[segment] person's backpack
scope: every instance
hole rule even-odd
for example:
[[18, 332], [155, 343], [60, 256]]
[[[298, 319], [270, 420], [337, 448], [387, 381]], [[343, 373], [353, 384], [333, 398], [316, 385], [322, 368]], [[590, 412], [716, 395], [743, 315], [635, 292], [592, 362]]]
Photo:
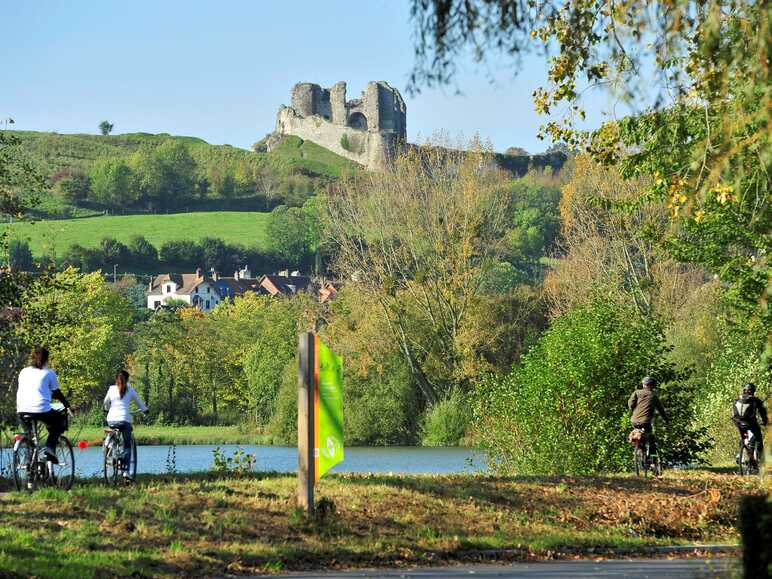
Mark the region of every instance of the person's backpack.
[[750, 422], [755, 420], [756, 412], [756, 402], [754, 398], [750, 397], [747, 398], [741, 397], [734, 402], [735, 413], [736, 419], [746, 422]]

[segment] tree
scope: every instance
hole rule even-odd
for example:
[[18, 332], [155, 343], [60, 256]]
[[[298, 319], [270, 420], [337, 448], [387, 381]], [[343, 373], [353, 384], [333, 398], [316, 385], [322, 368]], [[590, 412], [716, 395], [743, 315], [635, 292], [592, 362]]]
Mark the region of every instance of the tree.
[[130, 239], [128, 247], [131, 263], [136, 267], [150, 272], [158, 263], [158, 251], [143, 235], [133, 235]]
[[132, 319], [131, 305], [106, 284], [99, 273], [81, 274], [70, 268], [51, 277], [38, 280], [26, 292], [23, 299], [23, 313], [21, 328], [28, 344], [43, 344], [52, 352], [51, 365], [57, 372], [65, 392], [71, 394], [75, 405], [88, 404], [104, 395], [104, 386], [110, 382], [121, 365], [128, 346], [127, 335]]
[[175, 208], [192, 198], [196, 192], [196, 164], [187, 146], [183, 143], [171, 139], [165, 141], [156, 148], [148, 147], [141, 148], [132, 157], [130, 162], [137, 176], [137, 186], [145, 200], [153, 207], [164, 209]]
[[212, 269], [221, 272], [225, 270], [229, 264], [229, 248], [221, 239], [217, 238], [205, 237], [199, 243], [203, 257], [203, 266], [208, 271]]
[[12, 269], [18, 271], [31, 271], [34, 265], [33, 260], [33, 255], [29, 245], [28, 241], [15, 239], [10, 241], [9, 252], [9, 262]]
[[15, 136], [0, 132], [0, 216], [18, 216], [31, 206], [36, 204], [38, 195], [47, 189], [46, 182], [40, 170], [23, 148], [20, 140]]
[[171, 266], [180, 267], [195, 268], [203, 265], [203, 254], [199, 245], [193, 241], [185, 240], [171, 240], [162, 245], [159, 252], [161, 262]]
[[659, 242], [668, 226], [668, 211], [663, 203], [642, 205], [636, 202], [648, 190], [647, 178], [623, 179], [616, 170], [594, 162], [588, 155], [578, 155], [571, 180], [564, 188], [560, 206], [562, 233], [558, 246], [559, 259], [547, 275], [544, 287], [553, 315], [564, 314], [591, 299], [594, 290], [602, 290], [610, 298], [621, 304], [633, 304], [642, 316], [654, 316], [666, 323], [674, 320], [695, 289], [706, 282], [705, 272], [698, 268], [677, 263]]
[[466, 152], [430, 145], [413, 148], [395, 161], [394, 169], [388, 172], [356, 175], [335, 185], [327, 199], [326, 231], [337, 251], [336, 269], [343, 278], [352, 280], [375, 300], [426, 401], [432, 405], [453, 387], [468, 389], [471, 377], [467, 372], [470, 357], [475, 357], [475, 340], [483, 339], [484, 332], [468, 326], [471, 311], [478, 305], [481, 284], [489, 268], [502, 253], [513, 195], [503, 175], [495, 169], [489, 153], [474, 145]]
[[119, 241], [111, 237], [104, 237], [100, 243], [100, 247], [104, 261], [103, 262], [108, 269], [115, 265], [122, 265], [128, 263], [130, 254], [127, 246]]
[[[597, 161], [617, 166], [624, 177], [651, 177], [649, 190], [639, 201], [666, 201], [678, 231], [672, 243], [677, 258], [706, 266], [721, 277], [735, 306], [769, 327], [772, 323], [772, 307], [768, 307], [772, 268], [772, 206], [769, 202], [769, 112], [772, 108], [772, 85], [769, 78], [770, 23], [768, 3], [736, 0], [714, 0], [696, 5], [686, 0], [661, 3], [634, 3], [623, 6], [609, 0], [552, 0], [536, 4], [530, 0], [413, 0], [412, 13], [416, 28], [416, 62], [410, 86], [450, 83], [456, 72], [456, 59], [468, 49], [480, 61], [503, 54], [516, 62], [528, 50], [558, 50], [549, 61], [549, 87], [534, 91], [535, 110], [546, 115], [561, 107], [569, 114], [546, 123], [541, 134], [571, 145], [584, 145]], [[575, 120], [585, 118], [579, 97], [587, 85], [611, 87], [630, 102], [653, 102], [651, 109], [618, 122], [608, 122], [587, 139], [575, 128]], [[657, 94], [645, 96], [646, 87], [653, 87]]]
[[77, 203], [87, 199], [91, 190], [90, 180], [88, 175], [81, 171], [71, 171], [56, 182], [55, 189], [62, 198], [71, 203]]
[[120, 158], [105, 158], [95, 162], [90, 171], [90, 180], [94, 201], [110, 207], [121, 207], [131, 204], [137, 200], [133, 173], [131, 168], [125, 160]]
[[275, 252], [288, 264], [294, 267], [299, 267], [307, 263], [311, 252], [311, 243], [309, 226], [306, 214], [301, 208], [281, 205], [272, 210], [266, 229], [266, 233]]
[[112, 132], [113, 128], [113, 124], [106, 120], [103, 121], [99, 123], [99, 128], [100, 132], [103, 136], [107, 136]]
[[67, 249], [62, 257], [62, 261], [65, 266], [76, 268], [83, 272], [93, 272], [101, 269], [104, 264], [104, 257], [100, 248], [88, 248], [84, 247], [79, 244], [74, 244]]

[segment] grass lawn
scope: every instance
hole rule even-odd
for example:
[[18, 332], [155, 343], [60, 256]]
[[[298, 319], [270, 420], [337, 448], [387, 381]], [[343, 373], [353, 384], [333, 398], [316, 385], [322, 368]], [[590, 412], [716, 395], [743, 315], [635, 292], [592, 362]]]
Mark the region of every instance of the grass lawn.
[[[161, 445], [174, 444], [178, 445], [191, 444], [265, 444], [270, 443], [270, 437], [245, 431], [237, 426], [162, 426], [137, 424], [134, 428], [134, 434], [139, 445]], [[75, 444], [79, 439], [91, 442], [100, 441], [104, 436], [104, 427], [87, 426], [81, 427], [76, 424], [71, 426], [67, 434]]]
[[267, 474], [240, 477], [210, 474], [184, 477], [146, 476], [130, 487], [110, 489], [94, 481], [78, 482], [70, 493], [48, 488], [32, 493], [0, 493], [0, 575], [59, 577], [130, 576], [203, 576], [253, 573], [297, 569], [392, 566], [500, 559], [508, 560], [568, 557], [620, 547], [644, 551], [647, 546], [705, 542], [736, 543], [735, 520], [739, 495], [759, 492], [758, 481], [702, 471], [669, 472], [663, 480], [653, 481], [625, 477], [534, 477], [338, 475], [321, 480], [316, 493], [336, 506], [318, 521], [307, 521], [294, 507], [296, 480], [294, 476]]
[[20, 222], [0, 225], [0, 232], [9, 230], [11, 238], [28, 240], [35, 257], [45, 253], [61, 256], [72, 245], [79, 244], [85, 247], [97, 247], [104, 237], [110, 236], [126, 244], [133, 235], [142, 235], [159, 250], [164, 242], [172, 240], [199, 240], [205, 237], [219, 238], [228, 243], [238, 243], [248, 247], [255, 246], [265, 249], [268, 245], [265, 230], [269, 213], [258, 212], [194, 212], [190, 213], [147, 215], [106, 216], [64, 220], [43, 220], [35, 222]]

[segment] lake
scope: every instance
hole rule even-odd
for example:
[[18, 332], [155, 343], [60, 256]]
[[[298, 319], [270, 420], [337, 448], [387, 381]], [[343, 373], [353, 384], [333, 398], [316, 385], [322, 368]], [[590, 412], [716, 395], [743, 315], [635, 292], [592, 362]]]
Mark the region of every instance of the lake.
[[[485, 456], [480, 453], [466, 448], [388, 447], [352, 447], [345, 450], [345, 460], [329, 471], [333, 473], [354, 472], [430, 474], [474, 473], [486, 470]], [[138, 446], [138, 473], [168, 473], [173, 461], [177, 473], [207, 471], [212, 469], [213, 450], [218, 448], [230, 457], [238, 448], [255, 455], [255, 471], [271, 471], [293, 473], [297, 471], [298, 457], [296, 447], [256, 445], [181, 445], [175, 446]], [[79, 477], [102, 476], [102, 449], [98, 446], [82, 449], [74, 448], [76, 472]]]

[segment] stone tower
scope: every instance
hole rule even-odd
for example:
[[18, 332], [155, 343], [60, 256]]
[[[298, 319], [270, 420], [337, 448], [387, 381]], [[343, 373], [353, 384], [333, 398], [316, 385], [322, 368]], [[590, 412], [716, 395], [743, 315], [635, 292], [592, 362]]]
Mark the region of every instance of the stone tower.
[[[368, 83], [360, 98], [346, 101], [346, 82], [338, 82], [327, 90], [314, 83], [298, 83], [292, 89], [291, 106], [282, 106], [277, 115], [275, 136], [294, 135], [313, 142], [372, 170], [384, 170], [406, 141], [406, 106], [398, 90], [381, 81]], [[269, 149], [276, 139], [269, 139]]]

